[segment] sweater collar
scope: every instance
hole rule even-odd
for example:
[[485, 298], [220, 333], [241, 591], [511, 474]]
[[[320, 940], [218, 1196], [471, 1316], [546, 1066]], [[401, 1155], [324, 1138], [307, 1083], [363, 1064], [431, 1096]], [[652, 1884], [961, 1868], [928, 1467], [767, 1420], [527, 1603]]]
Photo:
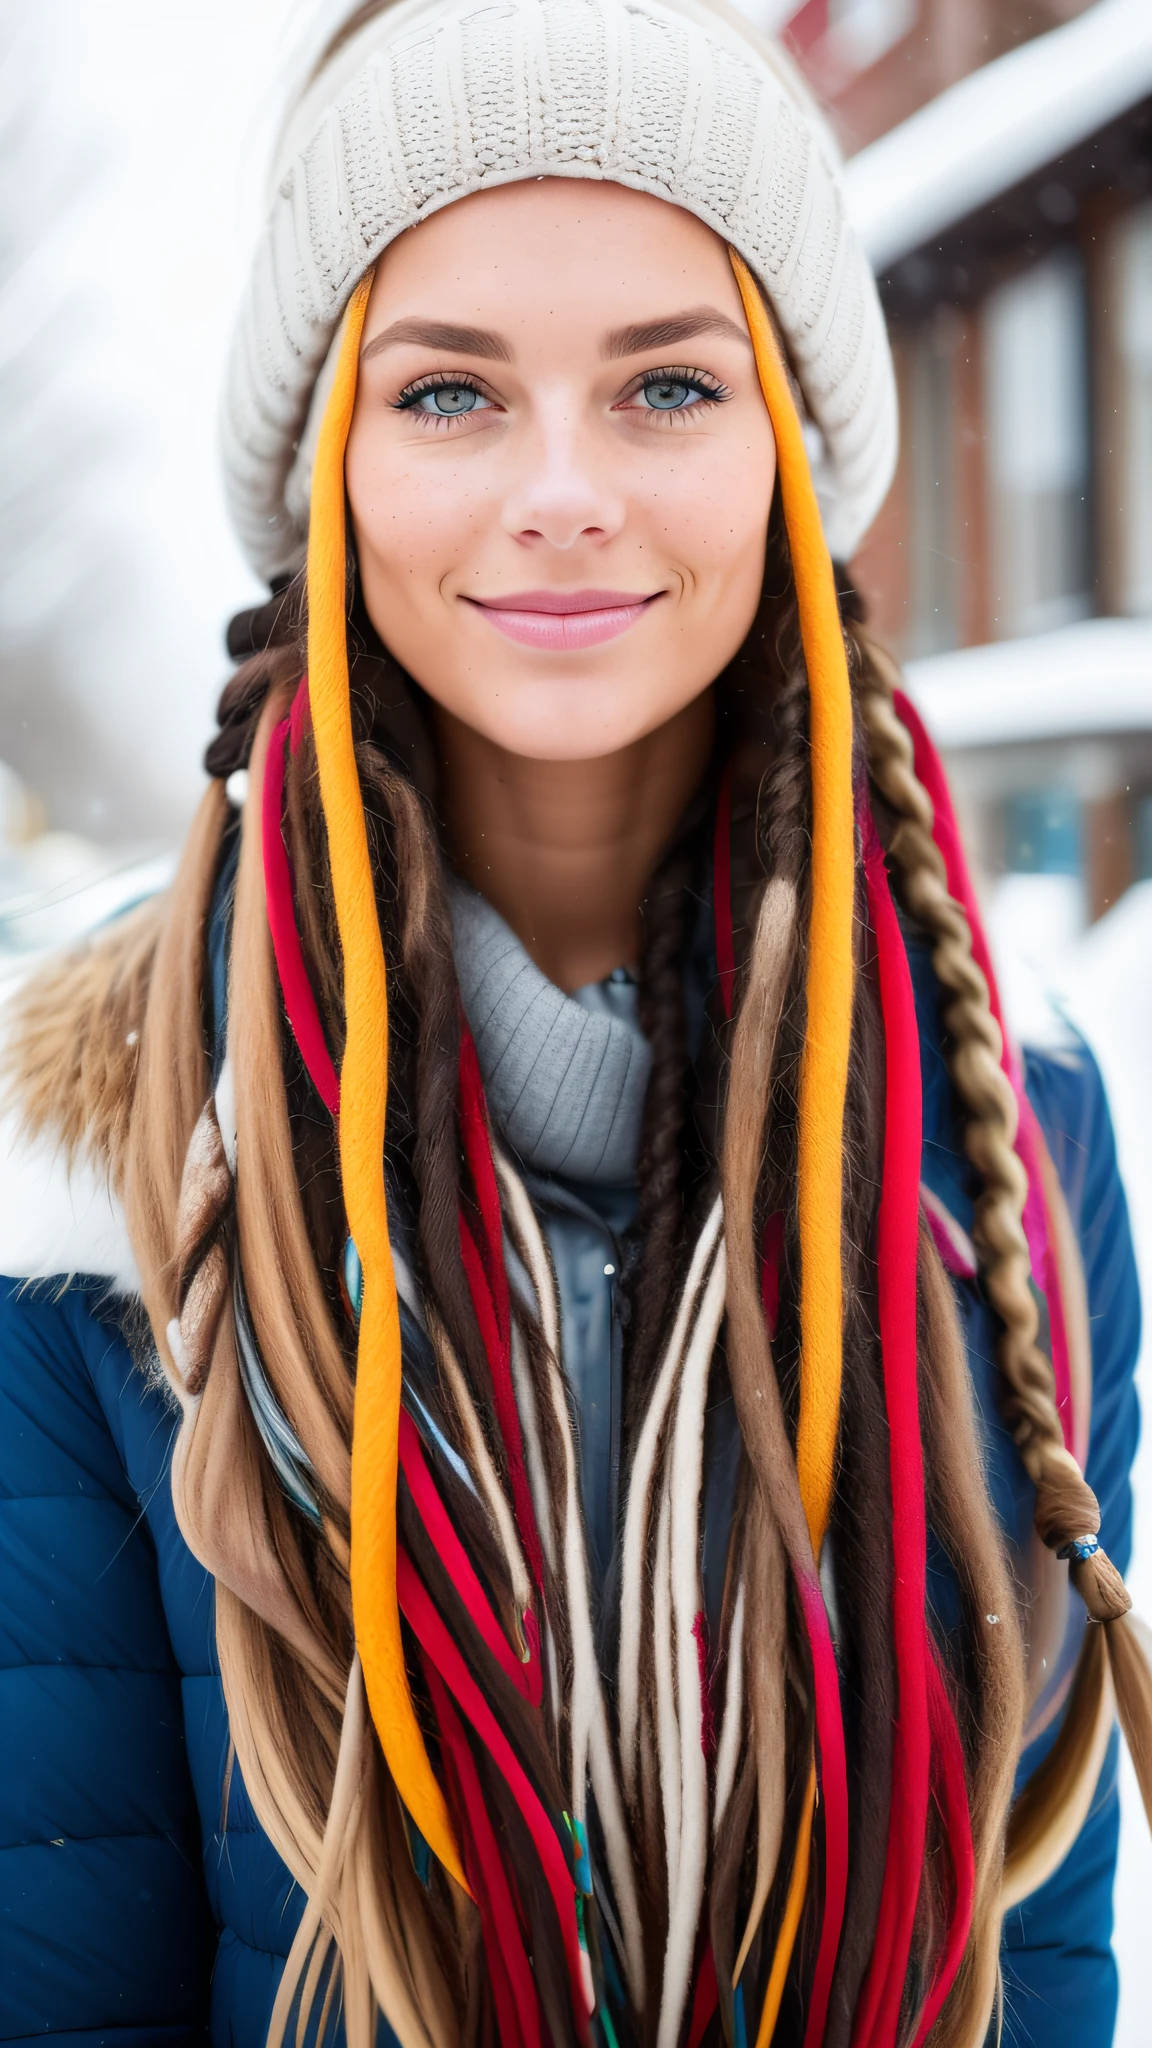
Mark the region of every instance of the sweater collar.
[[507, 1143], [527, 1168], [580, 1184], [619, 1186], [636, 1184], [645, 1094], [653, 1055], [638, 1023], [636, 984], [624, 970], [567, 996], [541, 972], [513, 931], [485, 899], [455, 877], [449, 881], [455, 961], [462, 1002], [476, 1045], [490, 1111]]

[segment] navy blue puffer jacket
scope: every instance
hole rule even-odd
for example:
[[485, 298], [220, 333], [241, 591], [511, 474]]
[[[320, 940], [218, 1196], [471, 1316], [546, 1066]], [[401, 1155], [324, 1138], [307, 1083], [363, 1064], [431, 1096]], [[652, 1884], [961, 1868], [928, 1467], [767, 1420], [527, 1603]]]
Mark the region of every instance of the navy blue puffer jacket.
[[[167, 1397], [132, 1355], [123, 1307], [100, 1280], [0, 1285], [0, 2040], [46, 2039], [59, 2048], [206, 2042], [261, 2048], [279, 1973], [303, 1907], [300, 1895], [255, 1819], [236, 1769], [229, 1770], [228, 1731], [214, 1648], [212, 1584], [185, 1547], [174, 1520], [167, 1473], [175, 1422]], [[1104, 1542], [1122, 1568], [1130, 1546], [1128, 1470], [1138, 1431], [1132, 1375], [1138, 1344], [1138, 1301], [1127, 1217], [1099, 1075], [1081, 1049], [1029, 1059], [1028, 1080], [1082, 1241], [1095, 1353], [1089, 1477], [1101, 1500]], [[1050, 1883], [1008, 1919], [1003, 1956], [1009, 2037], [1021, 2048], [1105, 2048], [1113, 2031], [1117, 1982], [1109, 1945], [1118, 1818], [1113, 1751], [1079, 1845]], [[1030, 1517], [1027, 1482], [994, 1409], [990, 1324], [974, 1287], [960, 1287], [974, 1381], [984, 1419], [993, 1497], [1010, 1528]], [[926, 1114], [925, 1178], [963, 1223], [967, 1198], [930, 996], [920, 961]]]

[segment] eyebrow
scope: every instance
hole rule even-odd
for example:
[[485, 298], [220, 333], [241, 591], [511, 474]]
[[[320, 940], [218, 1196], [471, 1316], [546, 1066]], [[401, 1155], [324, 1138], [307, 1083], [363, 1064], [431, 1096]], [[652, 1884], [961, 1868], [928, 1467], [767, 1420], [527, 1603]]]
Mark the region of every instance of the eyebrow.
[[667, 347], [706, 334], [713, 334], [736, 340], [751, 348], [749, 334], [738, 323], [715, 308], [703, 306], [675, 316], [627, 326], [613, 331], [606, 336], [601, 353], [605, 359], [612, 360]]
[[[705, 334], [715, 334], [751, 346], [747, 331], [720, 310], [704, 306], [673, 316], [619, 328], [606, 335], [600, 353], [605, 360], [614, 360], [671, 346]], [[394, 346], [408, 344], [501, 362], [512, 362], [512, 351], [507, 341], [496, 332], [412, 315], [396, 322], [371, 339], [360, 352], [362, 363]]]
[[361, 351], [361, 363], [396, 345], [417, 344], [436, 350], [470, 355], [501, 362], [511, 362], [512, 356], [508, 343], [497, 333], [453, 323], [418, 317], [407, 317], [396, 322], [371, 339]]

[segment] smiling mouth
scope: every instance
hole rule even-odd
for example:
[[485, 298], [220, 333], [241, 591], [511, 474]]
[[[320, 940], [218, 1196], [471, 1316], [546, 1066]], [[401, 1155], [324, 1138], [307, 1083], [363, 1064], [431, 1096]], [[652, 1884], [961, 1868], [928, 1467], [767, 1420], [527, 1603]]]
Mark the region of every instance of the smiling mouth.
[[502, 596], [497, 600], [464, 599], [509, 639], [533, 648], [550, 651], [578, 651], [604, 643], [625, 633], [664, 593], [640, 595], [616, 591], [594, 590], [567, 592], [541, 590]]

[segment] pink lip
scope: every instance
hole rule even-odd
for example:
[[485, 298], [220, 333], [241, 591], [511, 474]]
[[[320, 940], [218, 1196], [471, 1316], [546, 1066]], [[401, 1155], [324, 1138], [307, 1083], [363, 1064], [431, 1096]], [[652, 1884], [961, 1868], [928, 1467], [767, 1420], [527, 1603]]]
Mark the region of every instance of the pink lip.
[[548, 651], [577, 651], [609, 641], [628, 630], [662, 593], [639, 595], [610, 590], [554, 591], [542, 590], [511, 594], [496, 601], [468, 599], [505, 636], [521, 644]]

